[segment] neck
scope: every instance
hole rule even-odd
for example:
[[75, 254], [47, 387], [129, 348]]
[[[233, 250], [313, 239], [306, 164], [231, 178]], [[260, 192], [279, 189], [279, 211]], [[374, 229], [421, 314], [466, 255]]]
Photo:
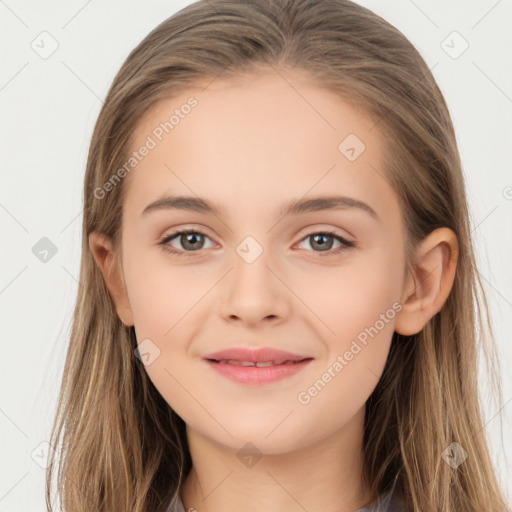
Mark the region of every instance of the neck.
[[292, 452], [273, 454], [261, 453], [261, 458], [250, 459], [250, 455], [241, 461], [240, 452], [219, 444], [187, 427], [187, 435], [193, 466], [186, 478], [181, 495], [185, 510], [204, 512], [232, 512], [236, 511], [255, 512], [263, 510], [270, 512], [315, 512], [354, 512], [370, 502], [370, 496], [362, 484], [363, 453], [362, 440], [364, 407], [343, 429], [312, 445], [306, 445]]

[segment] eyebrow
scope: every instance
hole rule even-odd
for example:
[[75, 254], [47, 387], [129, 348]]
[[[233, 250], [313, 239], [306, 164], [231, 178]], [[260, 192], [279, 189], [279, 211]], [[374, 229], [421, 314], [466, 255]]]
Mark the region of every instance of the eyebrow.
[[[370, 206], [363, 202], [353, 198], [342, 196], [321, 196], [313, 198], [293, 200], [283, 204], [280, 211], [283, 216], [288, 215], [297, 215], [312, 212], [330, 210], [335, 210], [353, 208], [359, 209], [367, 213], [376, 220], [380, 220], [377, 214]], [[157, 200], [146, 206], [142, 213], [144, 215], [156, 210], [179, 210], [192, 211], [202, 213], [211, 213], [217, 215], [221, 215], [221, 209], [213, 203], [205, 199], [191, 196], [168, 196]]]

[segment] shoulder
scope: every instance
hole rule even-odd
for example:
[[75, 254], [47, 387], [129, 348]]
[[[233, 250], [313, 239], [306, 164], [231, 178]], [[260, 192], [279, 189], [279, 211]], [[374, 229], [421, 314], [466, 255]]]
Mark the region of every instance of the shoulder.
[[179, 495], [176, 495], [173, 499], [168, 508], [166, 512], [185, 512], [184, 506]]
[[379, 496], [377, 500], [354, 512], [405, 512], [406, 510], [404, 505], [402, 501], [396, 491], [394, 487], [392, 489], [385, 493]]

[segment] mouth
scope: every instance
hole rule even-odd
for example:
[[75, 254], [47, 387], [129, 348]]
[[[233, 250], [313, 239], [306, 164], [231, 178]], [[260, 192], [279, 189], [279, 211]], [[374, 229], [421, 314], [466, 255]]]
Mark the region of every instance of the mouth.
[[306, 358], [298, 360], [289, 360], [267, 361], [251, 361], [229, 360], [224, 360], [206, 359], [209, 361], [214, 363], [223, 364], [227, 364], [242, 367], [256, 367], [260, 368], [265, 367], [271, 367], [283, 365], [292, 365], [301, 363], [301, 362], [310, 360], [313, 358]]
[[307, 366], [315, 358], [308, 356], [295, 354], [270, 348], [263, 348], [252, 350], [241, 348], [234, 348], [206, 355], [203, 359], [216, 373], [235, 382], [244, 384], [259, 385], [274, 382], [295, 375]]

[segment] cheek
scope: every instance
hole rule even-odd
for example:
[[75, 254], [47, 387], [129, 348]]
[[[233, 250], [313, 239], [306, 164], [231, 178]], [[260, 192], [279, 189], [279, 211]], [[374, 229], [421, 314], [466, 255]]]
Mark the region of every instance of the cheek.
[[[350, 390], [360, 386], [368, 391], [368, 384], [374, 386], [384, 367], [394, 330], [395, 318], [401, 307], [399, 303], [403, 265], [392, 251], [386, 252], [381, 248], [367, 253], [362, 257], [354, 258], [352, 262], [325, 277], [325, 279], [315, 280], [316, 293], [310, 295], [314, 298], [310, 308], [317, 313], [329, 330], [322, 328], [322, 332], [328, 333], [324, 337], [329, 355], [329, 365], [342, 355], [344, 367], [342, 373], [351, 377], [344, 383]], [[337, 379], [340, 384], [346, 379]], [[324, 290], [321, 295], [318, 290]]]
[[126, 268], [126, 282], [129, 292], [129, 299], [133, 314], [137, 341], [140, 347], [145, 347], [150, 359], [144, 368], [153, 383], [167, 403], [182, 417], [189, 418], [194, 410], [194, 401], [190, 399], [190, 393], [194, 396], [201, 396], [201, 375], [195, 375], [191, 380], [187, 347], [199, 328], [198, 322], [194, 318], [195, 308], [205, 293], [205, 280], [191, 274], [191, 267], [166, 265], [165, 258], [142, 258], [136, 259], [134, 254], [132, 261]]
[[136, 329], [142, 336], [164, 340], [171, 336], [174, 328], [187, 323], [187, 314], [198, 304], [205, 292], [205, 280], [191, 267], [166, 264], [165, 258], [159, 257], [151, 260], [142, 258], [133, 261], [132, 268], [127, 270], [127, 285], [129, 293], [129, 299], [133, 314]]
[[328, 355], [313, 376], [304, 385], [296, 399], [302, 413], [327, 418], [326, 414], [332, 415], [332, 423], [326, 421], [325, 429], [335, 429], [350, 420], [363, 406], [375, 388], [382, 374], [387, 358], [394, 330], [394, 321], [399, 305], [394, 299], [397, 295], [395, 286], [389, 286], [388, 279], [383, 279], [382, 268], [374, 267], [371, 271], [367, 268], [359, 272], [353, 267], [340, 276], [339, 284], [331, 286], [328, 300], [318, 301], [315, 307], [322, 312], [322, 319], [333, 332], [323, 337]]
[[313, 311], [321, 318], [330, 329], [333, 337], [341, 340], [355, 336], [363, 329], [372, 325], [379, 320], [381, 314], [385, 314], [400, 297], [403, 264], [392, 254], [388, 253], [379, 248], [361, 257], [357, 256], [338, 268], [330, 268], [327, 272], [315, 274], [314, 279], [308, 278], [309, 290], [303, 291], [309, 299], [308, 303]]

